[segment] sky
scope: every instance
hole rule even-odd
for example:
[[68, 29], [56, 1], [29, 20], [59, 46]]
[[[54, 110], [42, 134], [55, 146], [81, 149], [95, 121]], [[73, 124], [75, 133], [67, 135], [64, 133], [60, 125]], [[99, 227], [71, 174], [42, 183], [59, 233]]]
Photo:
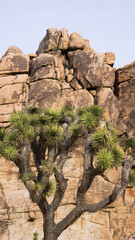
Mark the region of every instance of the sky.
[[5, 53], [9, 46], [14, 45], [18, 46], [24, 54], [35, 53], [38, 48], [40, 42], [46, 34], [46, 30], [49, 28], [55, 27], [59, 30], [62, 28], [67, 28], [70, 34], [73, 32], [78, 32], [84, 39], [89, 39], [91, 47], [97, 52], [113, 52], [116, 57], [114, 67], [119, 68], [135, 60], [135, 0], [0, 0], [0, 59], [4, 53]]

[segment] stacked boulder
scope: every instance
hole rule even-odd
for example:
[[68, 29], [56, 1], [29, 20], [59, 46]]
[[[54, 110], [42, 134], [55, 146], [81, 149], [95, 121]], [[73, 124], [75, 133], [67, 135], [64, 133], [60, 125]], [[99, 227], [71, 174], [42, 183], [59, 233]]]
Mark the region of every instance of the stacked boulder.
[[[110, 52], [104, 53], [96, 53], [91, 47], [88, 40], [83, 38], [77, 33], [73, 33], [69, 36], [67, 28], [59, 31], [55, 28], [47, 29], [47, 33], [40, 44], [36, 54], [24, 55], [18, 47], [13, 46], [8, 49], [0, 61], [0, 126], [9, 126], [9, 118], [11, 113], [18, 110], [22, 111], [27, 104], [60, 109], [65, 103], [72, 104], [74, 108], [86, 106], [93, 104], [99, 104], [105, 108], [105, 116], [110, 119], [119, 127], [121, 134], [125, 134], [129, 136], [135, 135], [134, 127], [135, 85], [135, 62], [117, 70], [113, 67], [115, 58], [114, 54]], [[13, 162], [9, 162], [2, 158], [0, 168], [0, 240], [17, 240], [18, 236], [24, 240], [32, 238], [32, 232], [38, 231], [40, 239], [43, 237], [41, 212], [35, 204], [31, 202], [28, 192], [21, 181], [18, 177], [18, 171]], [[104, 240], [133, 239], [135, 230], [132, 223], [135, 221], [135, 188], [127, 188], [124, 193], [115, 203], [102, 211], [93, 214], [85, 213], [71, 226], [62, 233], [58, 240], [66, 239], [71, 240], [75, 236], [76, 240], [89, 239], [97, 239]], [[55, 214], [55, 221], [58, 222], [74, 208], [77, 188], [81, 179], [83, 168], [83, 153], [84, 155], [83, 143], [84, 139], [79, 138], [75, 149], [69, 153], [68, 158], [64, 166], [63, 172], [65, 177], [69, 179], [68, 186], [61, 204]], [[97, 203], [110, 194], [119, 177], [121, 168], [106, 171], [103, 176], [97, 176], [94, 181], [91, 187], [87, 192], [86, 201], [89, 204]]]
[[93, 49], [91, 48], [88, 40], [84, 39], [77, 33], [73, 33], [69, 36], [67, 29], [63, 29], [59, 31], [55, 28], [47, 29], [47, 33], [41, 42], [37, 51], [37, 57], [31, 61], [30, 72], [30, 82], [29, 103], [34, 105], [38, 103], [41, 106], [45, 106], [55, 108], [59, 108], [68, 101], [75, 107], [80, 107], [90, 105], [96, 103], [105, 107], [105, 114], [107, 118], [112, 117], [112, 121], [116, 121], [118, 117], [118, 101], [113, 92], [113, 88], [115, 80], [115, 70], [113, 66], [115, 58], [114, 54], [110, 52], [106, 53], [95, 53]]
[[18, 47], [14, 46], [12, 46], [7, 50], [5, 54], [2, 58], [0, 62], [0, 126], [7, 126], [9, 123], [9, 118], [11, 113], [15, 111], [22, 111], [24, 106], [27, 101], [28, 97], [28, 82], [29, 76], [28, 78], [29, 66], [29, 56], [24, 55]]

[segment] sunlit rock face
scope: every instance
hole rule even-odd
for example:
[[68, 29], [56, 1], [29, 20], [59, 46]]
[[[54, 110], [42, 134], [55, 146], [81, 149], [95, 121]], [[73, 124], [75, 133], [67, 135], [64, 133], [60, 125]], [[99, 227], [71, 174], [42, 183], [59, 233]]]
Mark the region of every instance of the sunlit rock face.
[[[117, 70], [113, 66], [115, 58], [114, 54], [110, 52], [106, 53], [96, 53], [90, 45], [88, 40], [83, 38], [77, 33], [68, 34], [68, 30], [63, 28], [60, 32], [55, 28], [47, 30], [47, 34], [40, 43], [36, 54], [32, 54], [24, 55], [18, 47], [12, 45], [5, 53], [0, 62], [0, 126], [8, 126], [10, 114], [15, 111], [23, 111], [27, 104], [36, 105], [58, 109], [67, 103], [72, 104], [74, 108], [97, 104], [102, 105], [105, 109], [105, 116], [113, 122], [119, 130], [120, 134], [135, 135], [134, 129], [135, 95], [135, 62]], [[33, 238], [33, 233], [37, 231], [39, 235], [39, 240], [43, 238], [42, 223], [42, 215], [38, 207], [30, 200], [28, 192], [19, 177], [18, 170], [14, 164], [2, 158], [0, 166], [0, 240], [29, 240]], [[58, 240], [84, 240], [88, 239], [95, 240], [128, 240], [134, 239], [135, 227], [134, 228], [135, 216], [135, 188], [130, 188], [125, 191], [123, 196], [119, 197], [117, 201], [102, 211], [93, 214], [85, 213], [71, 226], [62, 233]], [[75, 150], [70, 152], [67, 160], [64, 166], [63, 173], [69, 179], [67, 190], [61, 203], [55, 215], [55, 221], [58, 222], [70, 212], [74, 207], [76, 196], [76, 190], [78, 186], [82, 175], [83, 165], [83, 143], [86, 139], [79, 139], [77, 144]], [[92, 204], [102, 200], [110, 194], [118, 178], [121, 168], [116, 169], [107, 170], [104, 177], [97, 176], [94, 181], [86, 196], [86, 202]], [[32, 158], [30, 163], [33, 165]]]

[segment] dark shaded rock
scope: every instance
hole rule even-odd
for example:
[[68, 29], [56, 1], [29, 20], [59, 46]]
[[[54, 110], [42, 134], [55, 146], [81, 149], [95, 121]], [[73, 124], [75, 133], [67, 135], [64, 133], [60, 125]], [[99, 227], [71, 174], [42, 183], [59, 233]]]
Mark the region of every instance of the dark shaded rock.
[[112, 88], [100, 88], [97, 92], [96, 99], [96, 103], [99, 105], [103, 106], [105, 110], [105, 116], [107, 119], [111, 119], [114, 124], [116, 124], [119, 114], [119, 110], [118, 101], [115, 95], [114, 95], [112, 90], [110, 89]]
[[59, 33], [57, 29], [58, 28], [49, 28], [48, 30], [47, 28], [47, 33], [46, 35], [40, 43], [39, 46], [38, 51], [37, 49], [36, 53], [38, 56], [39, 54], [47, 52], [51, 50], [57, 50], [58, 48], [59, 37]]
[[[118, 125], [121, 131], [121, 133], [126, 133], [129, 135], [134, 135], [135, 137], [135, 78], [127, 82], [124, 82], [118, 85], [117, 90], [117, 94], [116, 92], [118, 99], [119, 103], [119, 107], [120, 115], [118, 121]], [[123, 76], [124, 78], [124, 75]]]
[[90, 51], [86, 51], [86, 52], [78, 50], [76, 51], [70, 52], [68, 53], [70, 65], [70, 68], [73, 68], [75, 73], [74, 76], [75, 77], [76, 77], [81, 85], [85, 88], [95, 88], [104, 86], [108, 87], [112, 87], [114, 83], [115, 79], [115, 69], [114, 69], [108, 65], [105, 61], [105, 54], [100, 53], [94, 54]]
[[58, 48], [61, 50], [67, 50], [68, 48], [69, 41], [69, 37], [68, 30], [64, 28], [62, 28], [60, 32], [60, 37], [59, 44]]
[[10, 74], [19, 73], [23, 73], [24, 71], [26, 74], [29, 70], [29, 56], [22, 54], [11, 54], [13, 55], [8, 55], [2, 58], [0, 64], [0, 75], [3, 74], [7, 74], [12, 73]]
[[53, 55], [49, 54], [44, 53], [46, 54], [41, 54], [36, 58], [34, 58], [31, 62], [31, 69], [30, 71], [31, 81], [33, 81], [45, 78], [47, 79], [50, 78], [55, 78], [55, 71], [54, 67], [55, 59]]
[[116, 84], [123, 83], [121, 82], [129, 81], [131, 79], [135, 79], [135, 61], [133, 61], [133, 62], [129, 64], [124, 66], [123, 68], [119, 68], [116, 73], [116, 78], [117, 76], [116, 80]]
[[61, 89], [60, 85], [58, 81], [43, 79], [45, 80], [43, 80], [36, 82], [30, 84], [29, 99], [29, 104], [33, 105], [37, 105], [47, 107], [53, 108], [52, 107], [57, 105], [57, 103], [60, 98], [61, 93]]

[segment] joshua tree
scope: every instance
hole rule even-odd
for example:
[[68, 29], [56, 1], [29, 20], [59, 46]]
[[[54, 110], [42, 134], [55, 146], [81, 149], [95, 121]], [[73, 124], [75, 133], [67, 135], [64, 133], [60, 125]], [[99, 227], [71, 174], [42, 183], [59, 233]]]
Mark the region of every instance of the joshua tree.
[[[89, 107], [81, 108], [75, 111], [68, 105], [57, 111], [38, 107], [29, 107], [26, 113], [16, 112], [11, 115], [10, 121], [11, 125], [8, 129], [2, 128], [0, 130], [0, 151], [1, 155], [15, 163], [19, 169], [20, 176], [29, 192], [32, 200], [38, 204], [43, 216], [43, 220], [44, 240], [56, 240], [62, 232], [78, 219], [82, 213], [87, 212], [91, 213], [96, 212], [104, 208], [116, 200], [126, 187], [130, 176], [132, 182], [135, 181], [134, 172], [130, 174], [132, 163], [133, 154], [135, 150], [135, 143], [134, 139], [127, 139], [125, 142], [125, 154], [119, 143], [117, 132], [109, 121], [106, 120], [103, 115], [103, 109], [99, 106], [93, 105]], [[64, 165], [68, 157], [68, 153], [72, 147], [73, 150], [76, 139], [83, 136], [85, 140], [84, 148], [83, 169], [83, 174], [77, 191], [75, 207], [64, 219], [57, 223], [55, 223], [54, 215], [62, 200], [67, 187], [68, 179], [65, 178], [62, 171]], [[85, 199], [85, 194], [90, 187], [94, 179], [98, 175], [102, 175], [106, 169], [114, 167], [122, 164], [122, 176], [115, 186], [111, 194], [106, 198], [98, 203], [91, 205], [86, 204]], [[32, 151], [36, 170], [34, 173], [30, 165], [30, 155]], [[49, 205], [48, 197], [53, 191], [54, 193], [52, 202]], [[52, 174], [55, 179], [55, 185], [51, 180]]]

